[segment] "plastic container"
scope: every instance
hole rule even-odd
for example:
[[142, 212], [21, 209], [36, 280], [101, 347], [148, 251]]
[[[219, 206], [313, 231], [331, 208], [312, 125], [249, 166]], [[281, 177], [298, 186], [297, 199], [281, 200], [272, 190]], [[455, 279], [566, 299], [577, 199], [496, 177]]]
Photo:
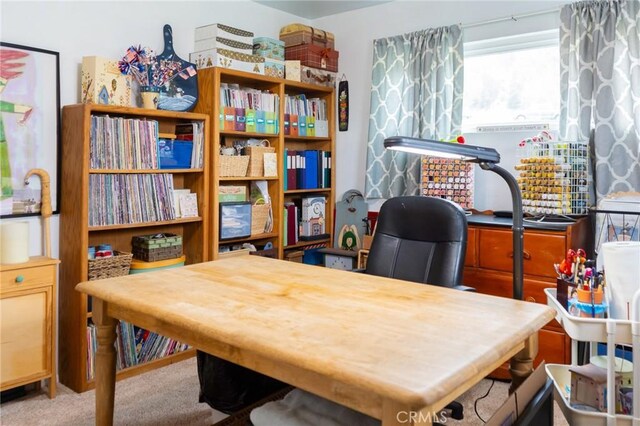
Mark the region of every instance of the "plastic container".
[[168, 269], [183, 266], [187, 257], [185, 255], [174, 259], [170, 259], [152, 262], [147, 262], [140, 260], [134, 259], [131, 263], [129, 274], [136, 274], [157, 271], [157, 270]]
[[193, 146], [193, 142], [189, 141], [165, 139], [159, 139], [158, 144], [158, 152], [160, 169], [182, 169], [191, 168], [191, 161]]

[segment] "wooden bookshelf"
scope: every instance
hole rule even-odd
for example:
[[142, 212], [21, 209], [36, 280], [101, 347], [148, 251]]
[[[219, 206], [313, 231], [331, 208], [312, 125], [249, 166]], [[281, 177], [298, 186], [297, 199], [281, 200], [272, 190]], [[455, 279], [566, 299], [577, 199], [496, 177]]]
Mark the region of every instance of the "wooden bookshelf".
[[[88, 247], [106, 243], [110, 244], [114, 250], [130, 252], [132, 236], [157, 233], [175, 233], [183, 236], [183, 250], [188, 264], [197, 263], [209, 260], [209, 226], [210, 222], [209, 189], [209, 116], [200, 114], [86, 104], [66, 106], [63, 109], [62, 180], [62, 193], [60, 223], [60, 252], [61, 256], [59, 311], [60, 318], [59, 341], [59, 381], [78, 393], [94, 388], [93, 380], [87, 380], [87, 325], [91, 318], [87, 296], [74, 290], [77, 283], [88, 280]], [[90, 155], [91, 119], [93, 115], [152, 120], [158, 121], [159, 137], [175, 137], [177, 124], [197, 122], [204, 123], [203, 167], [192, 169], [90, 169]], [[175, 189], [188, 189], [197, 194], [199, 216], [152, 222], [118, 224], [94, 226], [89, 226], [89, 176], [101, 174], [170, 174]], [[119, 371], [117, 379], [129, 377], [160, 366], [172, 363], [193, 355], [193, 349]]]
[[[335, 99], [334, 88], [302, 83], [223, 68], [214, 67], [198, 70], [199, 100], [194, 111], [211, 116], [210, 136], [211, 145], [210, 156], [210, 164], [214, 165], [218, 164], [220, 154], [219, 148], [226, 138], [252, 138], [267, 139], [275, 149], [278, 160], [278, 177], [220, 177], [217, 167], [211, 167], [210, 201], [211, 231], [211, 259], [217, 259], [220, 245], [243, 242], [272, 242], [280, 259], [284, 258], [283, 235], [286, 230], [283, 208], [285, 201], [298, 200], [305, 195], [326, 195], [326, 232], [332, 234], [334, 219], [333, 215], [335, 200]], [[251, 181], [266, 180], [272, 203], [274, 224], [273, 233], [232, 240], [219, 240], [219, 188], [221, 184], [244, 184], [248, 187]], [[221, 111], [220, 88], [222, 83], [232, 84], [262, 90], [266, 90], [278, 95], [280, 100], [280, 110], [278, 114], [279, 129], [277, 134], [256, 133], [222, 129], [219, 118]], [[285, 178], [283, 171], [285, 149], [308, 150], [322, 150], [331, 152], [331, 186], [327, 188], [285, 191]], [[284, 134], [285, 95], [295, 95], [304, 94], [308, 97], [317, 97], [326, 100], [328, 128], [328, 137], [289, 136]], [[312, 244], [302, 243], [291, 247], [303, 248]], [[329, 239], [320, 241], [332, 245], [332, 235]]]

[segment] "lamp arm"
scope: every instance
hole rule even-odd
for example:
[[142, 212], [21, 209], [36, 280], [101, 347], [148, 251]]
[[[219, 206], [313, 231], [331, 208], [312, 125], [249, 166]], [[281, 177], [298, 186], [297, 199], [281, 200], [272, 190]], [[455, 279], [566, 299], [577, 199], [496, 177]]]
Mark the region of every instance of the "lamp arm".
[[512, 224], [513, 246], [513, 299], [523, 300], [523, 234], [524, 230], [523, 223], [523, 219], [522, 198], [520, 189], [514, 176], [506, 170], [494, 163], [482, 162], [478, 165], [484, 170], [489, 170], [501, 176], [507, 183], [511, 193], [513, 208], [513, 219]]

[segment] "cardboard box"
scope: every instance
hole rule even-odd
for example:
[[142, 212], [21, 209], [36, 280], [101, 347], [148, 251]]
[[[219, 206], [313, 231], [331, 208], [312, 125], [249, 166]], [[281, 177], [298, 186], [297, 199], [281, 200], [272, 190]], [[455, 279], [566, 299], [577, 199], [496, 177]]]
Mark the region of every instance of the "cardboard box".
[[545, 369], [545, 364], [543, 361], [526, 380], [511, 394], [507, 400], [493, 415], [487, 422], [485, 426], [502, 426], [515, 424], [517, 419], [525, 410], [527, 406], [546, 383], [547, 379], [547, 375]]
[[289, 80], [297, 81], [301, 81], [301, 62], [298, 60], [285, 60], [285, 78]]
[[264, 75], [264, 57], [253, 55], [248, 55], [224, 49], [212, 49], [208, 50], [190, 53], [189, 58], [189, 62], [195, 63], [198, 69], [214, 67], [220, 67], [227, 68]]
[[132, 81], [131, 76], [121, 74], [117, 64], [118, 61], [102, 57], [94, 56], [85, 56], [82, 61], [81, 80], [81, 103], [88, 103], [123, 106], [132, 106]]

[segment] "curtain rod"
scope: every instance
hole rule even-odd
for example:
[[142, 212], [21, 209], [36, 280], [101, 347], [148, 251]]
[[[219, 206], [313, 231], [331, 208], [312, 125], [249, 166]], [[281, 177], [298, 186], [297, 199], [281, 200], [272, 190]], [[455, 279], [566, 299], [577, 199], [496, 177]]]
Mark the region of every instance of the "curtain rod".
[[512, 21], [516, 22], [521, 19], [530, 17], [548, 14], [560, 11], [560, 8], [556, 8], [533, 12], [507, 16], [499, 18], [471, 23], [469, 24], [460, 24], [462, 28], [466, 29], [479, 26], [501, 22]]

